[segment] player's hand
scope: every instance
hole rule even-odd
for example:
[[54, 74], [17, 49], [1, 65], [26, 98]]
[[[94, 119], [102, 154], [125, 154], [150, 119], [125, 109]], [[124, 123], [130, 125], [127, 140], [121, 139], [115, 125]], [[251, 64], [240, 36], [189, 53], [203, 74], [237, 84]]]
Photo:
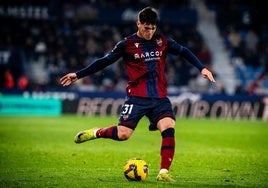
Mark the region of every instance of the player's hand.
[[212, 74], [208, 69], [204, 68], [205, 69], [202, 69], [201, 73], [203, 77], [208, 79], [212, 82], [215, 83], [216, 82]]
[[69, 73], [64, 76], [60, 78], [60, 81], [61, 85], [65, 86], [63, 87], [68, 86], [74, 82], [78, 80], [76, 73]]

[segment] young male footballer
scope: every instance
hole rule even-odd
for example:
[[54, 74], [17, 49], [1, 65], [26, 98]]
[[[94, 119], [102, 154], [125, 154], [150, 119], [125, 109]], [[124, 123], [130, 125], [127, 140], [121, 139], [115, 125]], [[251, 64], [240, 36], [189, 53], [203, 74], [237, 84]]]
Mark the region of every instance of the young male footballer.
[[79, 132], [74, 139], [75, 143], [80, 143], [99, 138], [106, 138], [118, 141], [127, 140], [132, 134], [141, 118], [145, 116], [150, 120], [149, 130], [159, 130], [161, 134], [162, 140], [160, 148], [160, 152], [161, 160], [159, 173], [157, 177], [157, 181], [172, 182], [176, 180], [170, 175], [169, 170], [173, 160], [175, 149], [175, 140], [174, 136], [175, 118], [170, 100], [167, 97], [167, 80], [165, 76], [165, 70], [167, 53], [180, 56], [185, 59], [198, 69], [204, 78], [208, 78], [211, 82], [215, 82], [213, 75], [187, 47], [181, 45], [172, 39], [164, 35], [155, 33], [158, 25], [159, 19], [157, 11], [151, 7], [146, 7], [139, 12], [138, 19], [136, 23], [137, 27], [137, 32], [125, 38], [117, 43], [112, 51], [103, 57], [98, 59], [79, 71], [72, 73], [68, 73], [59, 80], [63, 86], [68, 86], [79, 79], [97, 72], [112, 64], [122, 57], [124, 66], [129, 78], [126, 88], [126, 98], [122, 107], [118, 124], [102, 128], [95, 128]]

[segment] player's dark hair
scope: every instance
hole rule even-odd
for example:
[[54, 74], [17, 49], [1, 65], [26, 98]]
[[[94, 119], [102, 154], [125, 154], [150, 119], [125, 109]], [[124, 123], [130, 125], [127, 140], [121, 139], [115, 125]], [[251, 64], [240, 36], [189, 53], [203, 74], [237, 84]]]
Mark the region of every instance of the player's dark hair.
[[149, 6], [147, 7], [146, 7], [139, 12], [138, 16], [138, 20], [143, 24], [148, 24], [157, 25], [159, 21], [158, 14], [156, 10], [156, 9], [153, 8]]

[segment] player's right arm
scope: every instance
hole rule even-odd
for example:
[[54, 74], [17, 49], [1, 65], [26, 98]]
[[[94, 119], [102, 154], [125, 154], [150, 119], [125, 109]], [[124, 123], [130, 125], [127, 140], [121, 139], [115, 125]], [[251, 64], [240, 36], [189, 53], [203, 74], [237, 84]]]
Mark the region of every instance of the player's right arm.
[[74, 82], [78, 80], [76, 73], [69, 73], [64, 76], [60, 78], [60, 81], [61, 85], [65, 86], [63, 87], [68, 86]]
[[107, 54], [103, 57], [96, 60], [92, 63], [90, 64], [86, 67], [74, 73], [69, 73], [64, 76], [60, 78], [60, 81], [61, 85], [66, 86], [68, 86], [79, 79], [84, 77], [95, 73], [101, 70], [115, 62], [123, 55], [123, 51], [125, 43], [125, 40], [121, 40], [123, 41], [118, 42], [112, 51]]

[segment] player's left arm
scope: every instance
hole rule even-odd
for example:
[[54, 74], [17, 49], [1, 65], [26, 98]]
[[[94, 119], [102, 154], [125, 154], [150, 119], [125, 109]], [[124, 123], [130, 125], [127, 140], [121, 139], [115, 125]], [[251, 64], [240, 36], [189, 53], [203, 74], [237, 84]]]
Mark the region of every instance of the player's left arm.
[[180, 55], [189, 62], [197, 68], [198, 68], [201, 73], [203, 77], [208, 79], [212, 82], [215, 82], [214, 76], [213, 76], [212, 72], [208, 70], [193, 52], [186, 47], [183, 46], [179, 44], [175, 41], [173, 39], [169, 38], [168, 41], [168, 51], [173, 54], [178, 55]]
[[207, 68], [203, 68], [201, 72], [201, 73], [203, 77], [208, 79], [212, 82], [216, 82], [212, 73], [211, 74], [211, 70], [210, 72]]
[[201, 62], [188, 48], [184, 47], [182, 47], [182, 51], [181, 53], [183, 57], [187, 60], [193, 65], [197, 67], [200, 71], [203, 77], [209, 79], [211, 82], [215, 82], [215, 80], [213, 75]]

